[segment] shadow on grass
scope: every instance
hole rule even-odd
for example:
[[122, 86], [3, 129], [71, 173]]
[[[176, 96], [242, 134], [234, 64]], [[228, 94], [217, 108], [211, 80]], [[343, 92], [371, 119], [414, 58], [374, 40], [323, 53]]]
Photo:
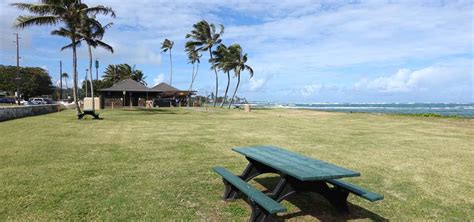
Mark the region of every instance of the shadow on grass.
[[124, 111], [132, 113], [132, 112], [138, 114], [146, 115], [165, 114], [189, 114], [185, 112], [178, 112], [172, 108], [152, 108], [148, 109], [144, 108], [135, 108], [133, 109], [123, 109], [123, 111]]
[[[349, 209], [349, 213], [342, 213], [333, 208], [333, 206], [323, 197], [318, 194], [312, 193], [298, 193], [291, 196], [285, 200], [297, 207], [301, 211], [295, 212], [290, 212], [281, 216], [274, 218], [279, 221], [282, 221], [301, 216], [311, 216], [321, 221], [345, 221], [359, 219], [369, 219], [375, 221], [389, 221], [389, 220], [373, 212], [348, 202]], [[265, 193], [270, 193], [279, 181], [279, 177], [254, 178], [254, 180], [266, 188]]]

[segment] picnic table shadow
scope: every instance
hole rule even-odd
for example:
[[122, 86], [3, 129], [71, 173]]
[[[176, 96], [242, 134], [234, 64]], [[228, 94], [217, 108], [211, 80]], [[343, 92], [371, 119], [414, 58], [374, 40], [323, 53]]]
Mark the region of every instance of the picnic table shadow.
[[[286, 200], [301, 210], [297, 212], [292, 212], [279, 216], [275, 217], [275, 221], [282, 221], [294, 218], [300, 216], [311, 216], [321, 221], [345, 221], [357, 219], [369, 219], [375, 221], [389, 221], [389, 220], [373, 212], [361, 207], [348, 202], [349, 213], [342, 213], [333, 208], [322, 196], [312, 193], [301, 193], [290, 196]], [[278, 182], [279, 177], [272, 177], [258, 178], [258, 177], [253, 180], [265, 188], [264, 193], [270, 193], [272, 188], [274, 188]]]

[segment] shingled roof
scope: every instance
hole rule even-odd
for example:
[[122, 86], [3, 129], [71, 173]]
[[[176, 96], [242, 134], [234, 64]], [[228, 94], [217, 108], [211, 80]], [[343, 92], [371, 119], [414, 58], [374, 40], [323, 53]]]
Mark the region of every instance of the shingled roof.
[[144, 85], [138, 82], [131, 79], [126, 79], [116, 83], [111, 87], [103, 89], [99, 89], [98, 91], [126, 91], [145, 92], [154, 91], [156, 90], [152, 90]]
[[163, 92], [180, 91], [180, 90], [166, 83], [162, 82], [163, 83], [160, 83], [152, 88], [152, 90], [157, 91]]

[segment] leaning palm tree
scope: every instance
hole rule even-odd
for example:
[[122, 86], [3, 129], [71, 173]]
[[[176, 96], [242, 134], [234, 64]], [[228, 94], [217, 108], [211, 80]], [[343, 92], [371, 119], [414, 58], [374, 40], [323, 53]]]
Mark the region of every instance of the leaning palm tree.
[[73, 94], [76, 107], [77, 115], [81, 114], [81, 110], [78, 101], [78, 91], [77, 56], [76, 50], [78, 41], [82, 38], [79, 34], [81, 27], [81, 20], [84, 14], [90, 16], [100, 14], [106, 15], [111, 14], [115, 15], [112, 9], [101, 5], [93, 7], [90, 7], [79, 0], [41, 0], [40, 3], [35, 4], [27, 3], [13, 3], [12, 5], [22, 10], [28, 11], [35, 15], [19, 16], [15, 25], [17, 28], [24, 28], [36, 25], [50, 25], [63, 24], [64, 26], [51, 32], [52, 35], [56, 35], [68, 38], [71, 40], [73, 55]]
[[247, 54], [242, 52], [242, 48], [239, 44], [235, 44], [228, 47], [229, 53], [229, 68], [233, 69], [236, 77], [238, 78], [238, 81], [234, 92], [231, 100], [228, 107], [230, 109], [233, 102], [240, 83], [240, 75], [242, 71], [248, 70], [249, 74], [250, 74], [250, 78], [252, 78], [254, 73], [252, 68], [248, 65], [246, 64], [247, 60]]
[[[191, 38], [192, 40], [187, 42], [186, 45], [188, 47], [194, 46], [198, 51], [209, 51], [210, 60], [211, 62], [213, 58], [212, 53], [212, 47], [218, 44], [222, 41], [221, 36], [224, 31], [224, 26], [220, 24], [220, 32], [216, 34], [216, 29], [214, 24], [209, 24], [207, 21], [203, 20], [193, 25], [193, 29], [190, 33], [186, 35], [186, 38]], [[214, 107], [215, 107], [217, 103], [218, 91], [218, 78], [217, 69], [218, 68], [214, 67], [216, 82], [215, 92]]]
[[187, 52], [188, 58], [188, 63], [191, 63], [193, 66], [191, 83], [190, 84], [189, 91], [192, 91], [193, 85], [194, 82], [198, 72], [200, 62], [200, 58], [202, 55], [201, 56], [197, 50], [196, 50], [194, 46], [188, 46], [190, 47], [186, 47], [185, 51]]
[[65, 79], [66, 89], [66, 98], [68, 98], [68, 89], [67, 80], [69, 77], [70, 76], [66, 73], [62, 73], [61, 75], [62, 76], [60, 77]]
[[225, 102], [227, 98], [228, 91], [230, 84], [230, 77], [231, 65], [229, 60], [231, 59], [230, 57], [228, 48], [223, 44], [220, 44], [215, 51], [212, 52], [212, 53], [214, 57], [212, 61], [212, 66], [213, 68], [217, 68], [227, 74], [227, 84], [224, 96], [222, 101], [220, 107], [223, 107]]
[[172, 55], [171, 51], [173, 47], [174, 43], [174, 42], [166, 38], [162, 44], [162, 45], [161, 49], [163, 53], [167, 52], [169, 49], [170, 63], [170, 85], [172, 85], [173, 66], [172, 63]]
[[[193, 84], [197, 75], [199, 67], [200, 62], [200, 58], [201, 56], [194, 46], [191, 45], [191, 46], [186, 47], [185, 50], [188, 56], [188, 63], [191, 63], [193, 66], [192, 72], [192, 76], [190, 86], [188, 91], [191, 92], [193, 87]], [[192, 94], [188, 94], [188, 99], [187, 104], [189, 107], [190, 101], [190, 95]], [[196, 64], [197, 62], [197, 66], [195, 69]]]

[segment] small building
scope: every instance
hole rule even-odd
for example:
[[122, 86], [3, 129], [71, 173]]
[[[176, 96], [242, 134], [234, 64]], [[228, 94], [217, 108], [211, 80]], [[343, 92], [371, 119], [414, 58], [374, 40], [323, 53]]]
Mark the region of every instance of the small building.
[[152, 88], [150, 88], [138, 82], [131, 79], [125, 79], [115, 84], [111, 87], [97, 90], [100, 92], [100, 102], [101, 108], [114, 105], [114, 107], [121, 106], [127, 107], [138, 106], [145, 106], [147, 100], [153, 100], [155, 105], [162, 106], [168, 106], [181, 104], [182, 106], [184, 101], [185, 103], [187, 97], [193, 95], [195, 91], [186, 91], [180, 90], [166, 83], [161, 83]]
[[155, 104], [159, 106], [167, 106], [166, 104], [170, 104], [169, 106], [173, 105], [174, 106], [184, 105], [188, 102], [187, 98], [195, 93], [197, 91], [188, 91], [180, 90], [168, 84], [163, 82], [164, 83], [160, 83], [152, 88], [151, 89], [158, 92], [158, 96], [155, 100]]

